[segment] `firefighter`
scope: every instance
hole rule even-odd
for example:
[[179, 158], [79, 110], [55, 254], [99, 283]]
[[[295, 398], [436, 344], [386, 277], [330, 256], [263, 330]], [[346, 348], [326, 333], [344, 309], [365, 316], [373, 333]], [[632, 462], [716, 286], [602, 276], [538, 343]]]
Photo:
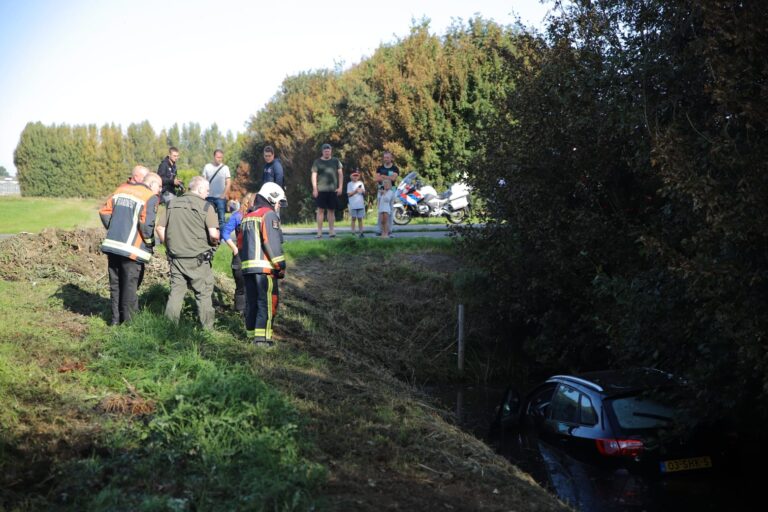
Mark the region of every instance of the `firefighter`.
[[136, 166], [132, 173], [132, 180], [119, 186], [109, 198], [99, 212], [102, 223], [107, 230], [106, 238], [101, 245], [101, 251], [107, 254], [112, 317], [110, 325], [117, 325], [129, 321], [138, 308], [137, 292], [143, 278], [144, 264], [150, 260], [154, 243], [154, 227], [162, 182], [160, 176], [155, 173], [149, 173], [145, 167]]
[[247, 335], [255, 346], [268, 348], [273, 346], [272, 335], [272, 323], [278, 307], [279, 295], [278, 280], [285, 277], [286, 263], [282, 248], [282, 235], [279, 218], [275, 208], [286, 198], [283, 189], [275, 183], [270, 182], [263, 185], [257, 194], [252, 211], [243, 217], [240, 234], [238, 236], [238, 248], [242, 263], [242, 271], [245, 281], [246, 298], [245, 317], [245, 324]]

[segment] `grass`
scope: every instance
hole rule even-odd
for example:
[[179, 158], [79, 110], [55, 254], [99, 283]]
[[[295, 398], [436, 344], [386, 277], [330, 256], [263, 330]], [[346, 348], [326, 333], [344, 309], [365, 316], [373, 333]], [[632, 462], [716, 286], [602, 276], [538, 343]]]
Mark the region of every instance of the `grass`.
[[[0, 196], [0, 234], [13, 234], [21, 232], [28, 232], [37, 233], [46, 228], [70, 229], [75, 228], [101, 228], [98, 211], [102, 204], [102, 200], [90, 199], [56, 198], [30, 198], [11, 196]], [[445, 225], [445, 218], [416, 218], [411, 221], [411, 225]], [[286, 224], [285, 228], [316, 228], [316, 221]], [[365, 226], [376, 226], [376, 216], [370, 209], [365, 220]], [[337, 221], [337, 225], [349, 226], [349, 220]]]
[[89, 228], [102, 226], [98, 214], [98, 210], [101, 205], [99, 200], [90, 199], [0, 197], [0, 234], [27, 232], [38, 232], [47, 227], [70, 229], [78, 227]]
[[[384, 257], [390, 257], [402, 252], [433, 251], [431, 250], [449, 251], [453, 242], [448, 238], [399, 238], [384, 240], [371, 237], [363, 239], [341, 236], [338, 240], [331, 242], [327, 240], [296, 240], [284, 244], [284, 251], [289, 265], [295, 264], [298, 260], [316, 260], [323, 261], [353, 255], [372, 255]], [[221, 247], [216, 251], [213, 263], [214, 269], [229, 276], [232, 256], [231, 250], [227, 247]]]
[[242, 320], [232, 312], [227, 249], [217, 250], [217, 330], [205, 333], [196, 326], [193, 305], [186, 305], [178, 327], [161, 316], [167, 295], [167, 266], [160, 256], [148, 264], [140, 300], [143, 309], [128, 326], [109, 328], [105, 260], [97, 251], [100, 230], [21, 236], [0, 243], [0, 510], [475, 510], [563, 510], [562, 506], [480, 441], [454, 428], [448, 413], [431, 404], [410, 383], [440, 382], [453, 377], [454, 300], [451, 273], [457, 262], [447, 241], [406, 239], [291, 243], [286, 246], [290, 261], [288, 277], [281, 284], [281, 303], [275, 326], [278, 345], [273, 351], [256, 350], [243, 342]]
[[[58, 326], [68, 326], [69, 314], [63, 300], [45, 298], [56, 294], [50, 285], [36, 286], [32, 293], [22, 293], [23, 283], [0, 282], [0, 328], [6, 341], [0, 342], [0, 395], [10, 400], [1, 411], [0, 450], [4, 477], [0, 477], [0, 488], [8, 490], [7, 501], [27, 504], [30, 509], [57, 507], [73, 510], [187, 509], [191, 504], [200, 509], [285, 510], [308, 509], [319, 484], [325, 480], [325, 468], [306, 459], [307, 445], [300, 434], [301, 417], [286, 396], [262, 380], [249, 361], [265, 357], [226, 333], [206, 333], [185, 322], [176, 327], [158, 315], [142, 311], [130, 325], [110, 330], [96, 321], [79, 341]], [[47, 433], [75, 447], [86, 456], [75, 456], [67, 450], [23, 449], [24, 425], [48, 424]], [[53, 459], [50, 484], [31, 493], [24, 487], [25, 479], [39, 477], [16, 471], [29, 456]], [[66, 361], [81, 361], [83, 371], [63, 372]], [[89, 429], [89, 440], [78, 428], [84, 417], [96, 428]], [[13, 321], [15, 308], [33, 311], [20, 322]], [[56, 320], [36, 305], [43, 302], [56, 314]], [[290, 353], [280, 363], [292, 367]], [[0, 494], [0, 509], [6, 503]]]

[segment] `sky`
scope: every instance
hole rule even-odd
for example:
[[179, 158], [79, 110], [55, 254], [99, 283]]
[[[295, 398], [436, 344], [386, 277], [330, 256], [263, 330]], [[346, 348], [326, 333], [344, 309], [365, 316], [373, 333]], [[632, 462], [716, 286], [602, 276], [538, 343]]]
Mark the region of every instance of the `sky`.
[[465, 21], [476, 15], [507, 25], [519, 19], [526, 25], [540, 27], [553, 1], [527, 0], [388, 0], [379, 3], [356, 0], [279, 0], [271, 2], [252, 0], [0, 0], [0, 164], [14, 175], [13, 152], [27, 122], [74, 125], [116, 123], [126, 130], [129, 124], [148, 120], [157, 132], [176, 123], [198, 122], [204, 128], [216, 123], [221, 131], [244, 132], [247, 121], [275, 95], [284, 79], [304, 71], [351, 66], [371, 55], [381, 44], [389, 44], [407, 36], [414, 22], [429, 18], [431, 32], [440, 35], [455, 21]]

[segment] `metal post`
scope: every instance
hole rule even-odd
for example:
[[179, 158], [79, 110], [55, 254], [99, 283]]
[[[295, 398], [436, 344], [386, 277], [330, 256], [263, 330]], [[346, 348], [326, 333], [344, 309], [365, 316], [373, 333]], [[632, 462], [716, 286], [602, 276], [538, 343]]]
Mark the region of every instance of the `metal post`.
[[458, 367], [459, 373], [463, 373], [464, 369], [464, 355], [465, 351], [464, 334], [464, 326], [465, 312], [463, 304], [458, 304], [458, 338], [457, 342], [458, 348]]

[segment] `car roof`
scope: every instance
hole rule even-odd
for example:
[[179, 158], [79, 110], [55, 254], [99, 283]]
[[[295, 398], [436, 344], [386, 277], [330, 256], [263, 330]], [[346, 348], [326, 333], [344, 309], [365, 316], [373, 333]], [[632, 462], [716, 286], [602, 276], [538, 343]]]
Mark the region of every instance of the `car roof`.
[[551, 382], [565, 382], [582, 385], [609, 396], [626, 394], [648, 389], [671, 386], [680, 383], [673, 375], [653, 368], [634, 368], [632, 369], [597, 371], [574, 375], [556, 375], [547, 380]]

